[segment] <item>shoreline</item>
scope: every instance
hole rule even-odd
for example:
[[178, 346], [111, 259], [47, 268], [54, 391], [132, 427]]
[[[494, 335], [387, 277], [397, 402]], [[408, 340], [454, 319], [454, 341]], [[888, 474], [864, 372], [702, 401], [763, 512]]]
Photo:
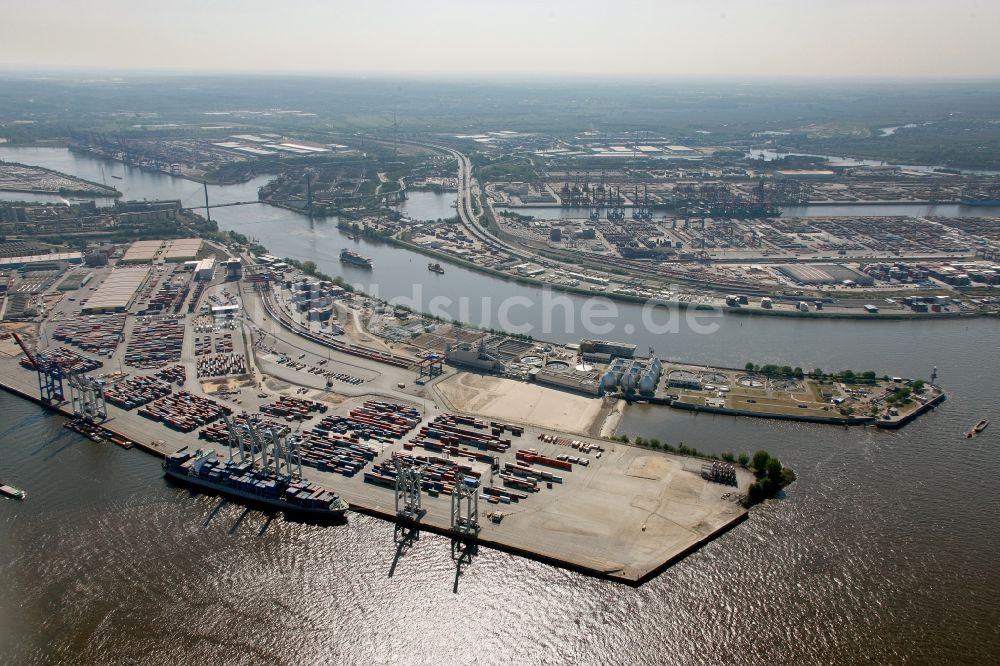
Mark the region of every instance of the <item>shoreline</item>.
[[[693, 309], [709, 312], [736, 313], [742, 315], [791, 317], [821, 319], [847, 319], [893, 321], [969, 318], [984, 316], [978, 312], [885, 312], [869, 313], [865, 311], [854, 312], [829, 310], [802, 312], [794, 308], [785, 310], [754, 307], [743, 307], [735, 308], [719, 304], [691, 303], [617, 293], [599, 291], [577, 286], [555, 284], [529, 277], [516, 275], [461, 259], [451, 254], [434, 250], [390, 236], [364, 238], [372, 243], [379, 241], [487, 275], [518, 284], [572, 294], [589, 298], [603, 297], [612, 301], [642, 305], [652, 303], [681, 310]], [[133, 168], [161, 173], [199, 183], [204, 182], [181, 174], [174, 174], [142, 166], [137, 166]], [[307, 216], [301, 209], [278, 203], [260, 201], [260, 203]], [[120, 160], [77, 149], [81, 152], [94, 158], [125, 164]], [[344, 231], [344, 219], [337, 215], [322, 215], [326, 218], [338, 218], [337, 230]], [[709, 284], [702, 287], [715, 291]]]
[[25, 164], [18, 162], [9, 162], [0, 160], [1, 164], [38, 170], [61, 177], [71, 179], [77, 182], [93, 186], [96, 190], [77, 190], [65, 189], [49, 190], [37, 188], [0, 187], [0, 191], [44, 194], [53, 196], [106, 198], [115, 199], [123, 198], [124, 194], [116, 188], [99, 183], [68, 173], [62, 172], [42, 166]]
[[477, 264], [397, 238], [381, 237], [363, 238], [371, 242], [383, 242], [416, 252], [422, 255], [522, 285], [549, 289], [589, 297], [603, 297], [613, 301], [637, 304], [653, 303], [682, 310], [690, 309], [747, 315], [776, 316], [795, 318], [879, 320], [891, 321], [966, 318], [974, 318], [982, 316], [978, 313], [946, 312], [938, 313], [927, 312], [895, 313], [841, 312], [830, 310], [803, 312], [796, 309], [784, 310], [747, 307], [734, 308], [729, 306], [671, 301], [617, 293], [596, 291], [579, 287], [554, 284], [528, 277], [515, 275]]
[[[633, 404], [646, 404], [669, 407], [680, 410], [757, 418], [772, 419], [829, 425], [851, 426], [874, 425], [882, 429], [900, 429], [947, 398], [946, 393], [942, 393], [910, 412], [893, 420], [885, 420], [872, 416], [822, 416], [776, 412], [761, 412], [696, 404], [655, 396], [630, 399], [620, 397], [611, 408], [601, 407], [608, 410], [599, 427], [597, 421], [590, 424], [587, 433], [605, 439], [611, 438], [624, 418], [626, 409]], [[262, 305], [277, 323], [293, 334], [305, 335], [276, 311], [268, 298], [262, 298]], [[455, 407], [434, 382], [432, 387], [436, 395], [453, 411], [466, 411]], [[721, 366], [709, 366], [714, 369], [741, 372], [745, 369]], [[572, 393], [571, 389], [557, 388], [553, 390]], [[326, 341], [316, 340], [321, 344], [328, 345]], [[660, 360], [666, 363], [673, 361]]]
[[[617, 302], [636, 304], [652, 303], [681, 310], [691, 309], [712, 312], [734, 313], [751, 316], [770, 316], [827, 319], [844, 319], [898, 321], [963, 318], [973, 318], [983, 316], [977, 312], [968, 313], [956, 312], [881, 312], [876, 313], [823, 310], [803, 312], [793, 308], [788, 310], [745, 307], [735, 308], [723, 305], [689, 303], [610, 292], [605, 292], [579, 287], [555, 284], [525, 276], [520, 276], [465, 260], [450, 254], [434, 250], [390, 236], [378, 236], [363, 239], [372, 242], [382, 242], [481, 273], [502, 279], [509, 282], [587, 297], [604, 297]], [[261, 201], [259, 203], [310, 217], [300, 208], [279, 202]], [[348, 231], [343, 225], [347, 222], [341, 214], [325, 214], [317, 217], [338, 219], [337, 225], [338, 231]], [[97, 155], [87, 151], [82, 151], [91, 156], [125, 164], [120, 160]], [[169, 175], [200, 183], [204, 182], [184, 175], [169, 173]], [[208, 183], [215, 185], [248, 183], [252, 178], [242, 181]], [[168, 173], [146, 167], [133, 167], [160, 173]], [[879, 204], [894, 205], [901, 203], [886, 201]], [[560, 208], [562, 204], [552, 204], [552, 208]], [[715, 291], [709, 284], [702, 287]], [[859, 205], [845, 201], [843, 205]], [[806, 258], [796, 262], [808, 262]]]

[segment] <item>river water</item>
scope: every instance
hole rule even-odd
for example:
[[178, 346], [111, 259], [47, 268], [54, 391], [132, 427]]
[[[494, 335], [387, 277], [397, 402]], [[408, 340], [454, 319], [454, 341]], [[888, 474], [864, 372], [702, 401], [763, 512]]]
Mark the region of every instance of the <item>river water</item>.
[[[831, 166], [885, 166], [890, 164], [884, 161], [859, 158], [852, 158], [844, 156], [825, 155], [794, 152], [781, 152], [770, 149], [751, 149], [746, 156], [769, 161], [790, 156], [819, 157], [828, 160]], [[892, 163], [891, 166], [913, 171], [932, 172], [936, 169], [945, 167], [933, 165], [909, 165]], [[984, 169], [959, 169], [960, 173], [982, 175], [1000, 175], [1000, 171]], [[894, 130], [900, 128], [885, 128]]]
[[[636, 332], [628, 338], [667, 357], [738, 366], [749, 360], [927, 377], [936, 365], [950, 400], [898, 433], [689, 414], [650, 406], [630, 410], [620, 429], [711, 451], [769, 449], [800, 476], [783, 498], [754, 510], [749, 520], [636, 590], [484, 549], [458, 579], [447, 540], [426, 534], [397, 561], [391, 525], [355, 515], [344, 528], [306, 527], [224, 505], [166, 484], [153, 457], [85, 440], [60, 427], [63, 420], [19, 399], [0, 394], [0, 480], [28, 490], [27, 502], [0, 501], [0, 663], [157, 663], [198, 660], [231, 663], [637, 663], [996, 663], [1000, 644], [1000, 505], [997, 325], [995, 321], [853, 322], [728, 316], [706, 322], [719, 328], [701, 334], [685, 321], [676, 333]], [[276, 254], [316, 259], [327, 272], [341, 272], [334, 256], [347, 241], [329, 221], [311, 221], [286, 211], [255, 205], [213, 210], [221, 226], [253, 234]], [[396, 248], [360, 242], [377, 266], [371, 276], [348, 276], [402, 294], [419, 282], [432, 295], [542, 294], [449, 265], [443, 277], [426, 273], [425, 258]], [[140, 174], [162, 183], [147, 196], [167, 197], [199, 185], [157, 174]], [[615, 332], [641, 320], [641, 309], [621, 305]], [[982, 436], [967, 441], [960, 434], [983, 416], [995, 422]], [[211, 189], [210, 197], [247, 200], [245, 191]], [[579, 331], [546, 336], [566, 340], [582, 337]], [[119, 188], [134, 198], [127, 177]]]

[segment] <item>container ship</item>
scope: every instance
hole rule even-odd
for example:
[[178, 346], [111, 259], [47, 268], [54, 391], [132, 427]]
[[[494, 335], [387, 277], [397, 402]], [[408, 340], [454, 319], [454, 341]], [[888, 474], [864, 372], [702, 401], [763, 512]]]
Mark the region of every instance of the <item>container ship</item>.
[[960, 199], [960, 204], [963, 206], [976, 207], [995, 207], [1000, 206], [1000, 197], [992, 197], [994, 198], [986, 197], [964, 197]]
[[961, 193], [959, 201], [962, 206], [980, 207], [991, 206], [1000, 206], [1000, 187], [973, 187], [965, 190]]
[[215, 450], [199, 450], [194, 452], [182, 451], [166, 456], [163, 465], [165, 476], [180, 482], [242, 500], [270, 506], [294, 515], [313, 520], [341, 520], [349, 507], [347, 503], [337, 495], [314, 484], [290, 475], [279, 475], [257, 466], [253, 463], [218, 459]]
[[709, 207], [709, 216], [716, 219], [751, 219], [774, 218], [781, 217], [782, 211], [777, 207], [772, 205], [760, 203], [736, 203], [732, 204], [714, 204]]
[[347, 263], [359, 266], [365, 268], [372, 268], [372, 260], [348, 249], [343, 249], [340, 254], [340, 261], [343, 263]]
[[428, 263], [428, 270], [435, 273], [442, 274], [445, 272], [443, 268], [440, 263]]

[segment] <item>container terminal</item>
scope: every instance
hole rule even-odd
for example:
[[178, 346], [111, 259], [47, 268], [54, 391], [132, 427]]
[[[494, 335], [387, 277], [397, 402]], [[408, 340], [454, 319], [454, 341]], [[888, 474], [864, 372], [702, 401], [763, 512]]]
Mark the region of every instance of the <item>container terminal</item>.
[[[88, 267], [90, 277], [58, 290], [65, 275], [56, 276], [38, 301], [39, 317], [5, 325], [0, 345], [0, 380], [6, 389], [61, 411], [92, 439], [138, 448], [162, 457], [215, 450], [216, 475], [242, 434], [255, 427], [270, 433], [301, 462], [290, 482], [331, 493], [357, 511], [626, 583], [638, 584], [747, 517], [742, 500], [756, 477], [741, 466], [636, 447], [609, 440], [626, 399], [667, 395], [673, 401], [717, 399], [724, 384], [703, 368], [701, 387], [669, 385], [678, 368], [657, 358], [636, 358], [634, 346], [595, 339], [560, 348], [441, 326], [398, 345], [391, 340], [398, 321], [386, 313], [372, 320], [370, 299], [334, 290], [289, 270], [287, 274], [208, 244], [193, 251], [204, 258], [169, 260], [160, 244], [149, 262]], [[809, 390], [815, 409], [856, 398], [846, 383], [843, 394], [826, 398], [809, 387], [785, 385], [761, 371], [765, 386], [749, 383], [744, 400], [755, 390], [772, 402]], [[899, 394], [904, 380], [868, 385], [864, 399], [875, 401]], [[931, 401], [923, 398], [892, 417], [902, 420]], [[745, 371], [725, 383], [738, 395], [741, 380], [758, 374]]]

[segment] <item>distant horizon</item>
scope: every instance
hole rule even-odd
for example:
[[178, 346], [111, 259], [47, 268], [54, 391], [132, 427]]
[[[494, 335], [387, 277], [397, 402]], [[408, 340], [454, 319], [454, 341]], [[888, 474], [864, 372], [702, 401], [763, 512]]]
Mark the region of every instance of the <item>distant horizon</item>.
[[721, 83], [746, 85], [767, 84], [794, 84], [799, 85], [896, 83], [901, 84], [923, 84], [1000, 83], [1000, 74], [936, 76], [868, 75], [834, 75], [822, 76], [710, 74], [587, 75], [552, 72], [519, 73], [513, 72], [454, 73], [450, 72], [376, 71], [245, 70], [152, 68], [108, 68], [84, 66], [13, 66], [0, 64], [0, 79], [45, 80], [78, 79], [85, 76], [98, 81], [132, 78], [262, 78], [395, 81], [478, 82], [516, 83], [520, 82], [621, 84], [638, 83]]
[[913, 0], [904, 4], [890, 0], [841, 0], [837, 2], [706, 0], [702, 2], [621, 0], [612, 5], [594, 0], [510, 1], [501, 6], [448, 0], [427, 0], [421, 3], [373, 0], [363, 4], [293, 0], [279, 4], [255, 0], [205, 2], [185, 0], [162, 4], [107, 0], [82, 5], [66, 0], [41, 0], [5, 7], [4, 16], [8, 30], [0, 47], [0, 69], [207, 74], [298, 75], [443, 78], [584, 77], [747, 79], [978, 80], [1000, 78], [1000, 43], [995, 38], [995, 26], [1000, 24], [1000, 4], [983, 0]]

